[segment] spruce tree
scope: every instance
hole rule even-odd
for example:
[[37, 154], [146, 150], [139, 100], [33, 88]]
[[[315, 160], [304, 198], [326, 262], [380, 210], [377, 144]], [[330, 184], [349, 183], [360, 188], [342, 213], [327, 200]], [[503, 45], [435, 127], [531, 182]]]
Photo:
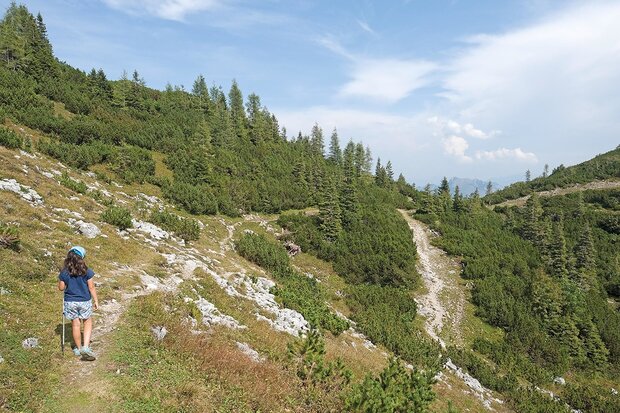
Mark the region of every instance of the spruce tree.
[[311, 149], [315, 155], [323, 157], [324, 155], [324, 141], [322, 128], [316, 123], [312, 127], [311, 133], [310, 140]]
[[340, 202], [338, 194], [338, 189], [335, 180], [331, 177], [325, 177], [321, 198], [322, 198], [319, 208], [320, 228], [326, 240], [332, 242], [337, 239], [342, 229]]
[[228, 102], [232, 127], [237, 137], [243, 141], [244, 141], [248, 138], [247, 123], [247, 119], [244, 107], [243, 95], [235, 79], [233, 81], [228, 96]]
[[574, 252], [576, 268], [581, 271], [587, 271], [593, 269], [595, 262], [595, 250], [590, 227], [587, 221], [583, 226], [577, 243], [575, 246]]
[[392, 183], [394, 179], [394, 174], [392, 165], [391, 161], [388, 160], [388, 161], [385, 168], [387, 180], [388, 183]]
[[452, 205], [454, 211], [458, 213], [459, 212], [463, 212], [465, 209], [465, 204], [459, 188], [458, 185], [455, 187]]
[[353, 155], [350, 150], [347, 150], [343, 160], [343, 169], [344, 175], [341, 199], [342, 223], [344, 228], [349, 229], [358, 216], [359, 206], [356, 175], [357, 174], [354, 163]]
[[567, 260], [566, 245], [564, 234], [562, 217], [558, 216], [552, 221], [552, 229], [551, 242], [549, 246], [549, 262], [551, 273], [558, 278], [563, 278], [567, 276], [568, 272]]
[[364, 159], [363, 171], [369, 174], [371, 172], [372, 162], [372, 156], [371, 151], [369, 146], [366, 146], [365, 152]]
[[442, 180], [438, 189], [438, 193], [441, 195], [450, 195], [450, 190], [449, 183], [446, 177], [444, 176]]
[[365, 169], [366, 155], [363, 144], [358, 142], [355, 146], [355, 167], [356, 175], [359, 177]]
[[486, 190], [485, 195], [489, 195], [492, 194], [493, 190], [493, 185], [491, 181], [488, 181], [487, 185], [486, 186]]
[[342, 165], [342, 151], [340, 145], [338, 134], [336, 128], [334, 128], [330, 139], [329, 154], [328, 159], [337, 165]]
[[528, 169], [525, 174], [525, 182], [529, 183], [531, 180], [531, 173], [529, 169]]
[[543, 248], [545, 239], [544, 228], [542, 220], [543, 210], [540, 204], [539, 196], [535, 193], [533, 193], [526, 202], [524, 210], [524, 222], [522, 232], [523, 238], [530, 241], [539, 248]]

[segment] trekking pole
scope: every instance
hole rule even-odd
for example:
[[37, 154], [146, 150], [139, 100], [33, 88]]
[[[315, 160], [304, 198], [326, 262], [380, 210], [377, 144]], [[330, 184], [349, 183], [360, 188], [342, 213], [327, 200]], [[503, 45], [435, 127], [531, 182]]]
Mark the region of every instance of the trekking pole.
[[63, 354], [64, 356], [65, 335], [65, 325], [64, 306], [64, 294], [62, 297], [63, 299], [62, 304], [62, 313], [61, 311], [62, 317], [62, 334], [61, 351]]

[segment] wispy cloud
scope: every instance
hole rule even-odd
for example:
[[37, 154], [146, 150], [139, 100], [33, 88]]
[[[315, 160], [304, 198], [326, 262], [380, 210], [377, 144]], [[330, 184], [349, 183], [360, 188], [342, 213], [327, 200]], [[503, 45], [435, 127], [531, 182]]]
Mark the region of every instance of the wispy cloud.
[[514, 160], [532, 163], [536, 163], [538, 160], [537, 156], [531, 152], [524, 152], [521, 148], [509, 149], [505, 148], [501, 148], [496, 150], [490, 151], [477, 151], [475, 155], [476, 159], [480, 159], [494, 161], [501, 160], [514, 159]]
[[324, 47], [350, 61], [352, 65], [351, 71], [349, 75], [351, 79], [340, 88], [338, 96], [342, 98], [362, 98], [383, 103], [395, 103], [409, 96], [413, 91], [429, 84], [429, 75], [438, 68], [435, 63], [420, 59], [380, 58], [372, 58], [362, 57], [350, 52], [332, 37], [322, 37], [317, 41]]
[[149, 14], [160, 18], [177, 21], [183, 21], [186, 16], [193, 13], [215, 9], [221, 6], [226, 0], [102, 0], [108, 6], [130, 14]]
[[358, 18], [357, 23], [361, 29], [370, 34], [375, 35], [377, 34], [375, 30], [371, 28], [369, 24], [366, 21], [360, 20]]

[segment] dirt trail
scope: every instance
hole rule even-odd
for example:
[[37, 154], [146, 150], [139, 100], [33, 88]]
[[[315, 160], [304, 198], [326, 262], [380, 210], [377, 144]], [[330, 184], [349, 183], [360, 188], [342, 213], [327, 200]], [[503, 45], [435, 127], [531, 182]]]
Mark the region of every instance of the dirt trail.
[[440, 342], [441, 346], [445, 348], [446, 344], [462, 345], [461, 324], [463, 317], [465, 301], [464, 293], [459, 283], [460, 266], [442, 250], [430, 244], [431, 233], [426, 225], [412, 218], [406, 210], [399, 210], [407, 222], [413, 233], [413, 238], [416, 245], [418, 256], [417, 268], [422, 277], [426, 291], [415, 299], [419, 305], [418, 311], [425, 319], [425, 329], [430, 336]]

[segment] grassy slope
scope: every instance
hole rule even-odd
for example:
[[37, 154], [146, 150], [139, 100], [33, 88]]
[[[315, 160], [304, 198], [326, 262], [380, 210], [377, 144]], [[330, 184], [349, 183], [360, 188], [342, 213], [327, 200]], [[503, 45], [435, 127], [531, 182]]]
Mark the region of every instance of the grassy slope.
[[[0, 366], [0, 406], [17, 411], [79, 411], [88, 406], [98, 411], [188, 411], [279, 411], [288, 406], [310, 412], [298, 381], [286, 367], [286, 347], [293, 337], [274, 331], [254, 317], [255, 305], [247, 300], [231, 298], [204, 272], [196, 270], [194, 281], [185, 281], [178, 289], [187, 296], [195, 288], [224, 313], [231, 315], [249, 328], [241, 332], [217, 327], [205, 335], [192, 336], [190, 325], [183, 322], [193, 310], [174, 293], [157, 292], [126, 301], [126, 295], [141, 289], [140, 271], [162, 279], [176, 270], [164, 264], [161, 254], [175, 252], [166, 242], [154, 249], [136, 238], [123, 239], [116, 229], [99, 221], [98, 215], [105, 208], [87, 196], [77, 194], [38, 171], [66, 170], [56, 162], [38, 154], [34, 158], [0, 147], [0, 178], [14, 178], [23, 185], [33, 187], [45, 200], [44, 206], [34, 206], [12, 193], [0, 190], [0, 220], [19, 224], [23, 248], [20, 253], [0, 249], [0, 287], [11, 292], [0, 299], [0, 354], [5, 360]], [[102, 335], [97, 328], [105, 325], [105, 313], [100, 312], [95, 319], [94, 347], [100, 351], [100, 360], [87, 366], [73, 358], [70, 351], [59, 353], [61, 296], [55, 289], [56, 275], [68, 246], [75, 243], [83, 244], [89, 251], [88, 263], [98, 272], [100, 302], [110, 303], [112, 299], [127, 304], [111, 332]], [[230, 228], [234, 228], [233, 236], [246, 229], [267, 234], [265, 223], [276, 216], [241, 219], [218, 217], [199, 217], [205, 226], [200, 240], [190, 245], [202, 254], [218, 260], [217, 268], [221, 273], [240, 271], [265, 277], [261, 269], [239, 257], [229, 246]], [[327, 359], [342, 358], [358, 380], [366, 373], [383, 369], [387, 360], [383, 349], [367, 350], [359, 338], [344, 334], [338, 337], [326, 336]], [[319, 279], [327, 291], [331, 307], [346, 315], [349, 311], [339, 294], [346, 286], [328, 264], [302, 252], [292, 262], [300, 271], [311, 273]], [[102, 188], [113, 193], [116, 201], [132, 209], [135, 217], [146, 214], [143, 201], [136, 200], [137, 194], [160, 195], [153, 185], [117, 186], [98, 182]], [[460, 408], [481, 409], [478, 400], [466, 393], [450, 378], [435, 387], [439, 397], [434, 410], [442, 412], [449, 398]], [[63, 208], [80, 213], [85, 221], [97, 224], [106, 237], [91, 239], [76, 234], [67, 221], [71, 215], [53, 208]], [[268, 358], [264, 364], [252, 363], [235, 345], [236, 341], [245, 342]], [[169, 338], [160, 343], [154, 341], [149, 329], [151, 325], [167, 325]], [[39, 349], [22, 350], [21, 340], [33, 336], [39, 338]], [[98, 181], [86, 174], [66, 169], [72, 177], [93, 185]], [[21, 130], [15, 125], [20, 133], [35, 135], [37, 131]], [[163, 175], [167, 173], [162, 163], [157, 172]]]
[[576, 185], [589, 183], [595, 181], [606, 181], [617, 182], [620, 178], [620, 147], [597, 156], [591, 159], [576, 165], [560, 169], [545, 178], [541, 177], [536, 178], [528, 182], [517, 182], [484, 198], [489, 202], [495, 204], [508, 200], [524, 197], [532, 192], [550, 191], [556, 188], [566, 188]]

